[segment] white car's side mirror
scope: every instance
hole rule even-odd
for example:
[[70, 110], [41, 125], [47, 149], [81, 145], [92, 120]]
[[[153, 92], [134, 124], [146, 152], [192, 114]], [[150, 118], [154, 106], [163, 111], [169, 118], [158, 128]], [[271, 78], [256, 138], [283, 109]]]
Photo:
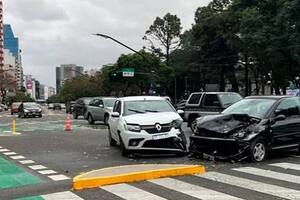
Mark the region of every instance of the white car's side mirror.
[[184, 111], [182, 110], [177, 110], [177, 113], [180, 114], [184, 114]]
[[120, 113], [116, 112], [112, 112], [111, 115], [112, 117], [116, 118], [120, 117]]

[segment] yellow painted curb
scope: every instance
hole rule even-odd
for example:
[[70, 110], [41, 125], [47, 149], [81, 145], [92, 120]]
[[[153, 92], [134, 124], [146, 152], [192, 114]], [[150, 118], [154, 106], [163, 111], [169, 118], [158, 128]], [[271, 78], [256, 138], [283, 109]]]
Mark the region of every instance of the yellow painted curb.
[[[205, 173], [205, 167], [201, 165], [183, 165], [185, 166], [167, 168], [163, 169], [159, 169], [144, 171], [120, 174], [108, 176], [103, 176], [84, 178], [87, 174], [97, 171], [97, 170], [93, 171], [77, 176], [73, 178], [73, 189], [78, 190], [97, 187], [107, 185], [122, 183], [125, 183], [141, 181], [160, 178], [164, 177], [168, 177], [181, 176], [186, 175], [201, 174]], [[109, 167], [105, 169], [110, 169]]]

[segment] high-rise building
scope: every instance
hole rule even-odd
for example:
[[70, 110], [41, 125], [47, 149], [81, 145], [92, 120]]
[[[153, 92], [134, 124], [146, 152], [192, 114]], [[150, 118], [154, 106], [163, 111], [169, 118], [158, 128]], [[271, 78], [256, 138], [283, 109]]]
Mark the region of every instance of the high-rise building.
[[0, 70], [3, 70], [4, 61], [4, 57], [3, 53], [4, 55], [3, 49], [4, 51], [3, 40], [3, 4], [2, 0], [0, 0]]
[[66, 80], [69, 80], [75, 77], [83, 74], [83, 67], [75, 65], [76, 64], [63, 64], [59, 66], [61, 67], [56, 67], [56, 90], [58, 94], [60, 90], [60, 89], [63, 85]]
[[4, 24], [3, 29], [4, 45], [4, 49], [6, 49], [10, 51], [15, 58], [16, 62], [15, 73], [16, 76], [18, 89], [22, 89], [21, 88], [23, 84], [23, 73], [21, 59], [21, 52], [19, 48], [19, 40], [14, 34], [12, 28], [10, 24]]

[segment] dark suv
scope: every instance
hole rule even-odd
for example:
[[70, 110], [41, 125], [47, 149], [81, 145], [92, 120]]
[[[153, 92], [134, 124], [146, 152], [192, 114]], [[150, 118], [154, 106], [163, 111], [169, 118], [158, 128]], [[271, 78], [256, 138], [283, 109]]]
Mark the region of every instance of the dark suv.
[[73, 115], [74, 119], [77, 119], [79, 115], [80, 116], [84, 116], [86, 115], [87, 107], [89, 104], [92, 98], [89, 98], [86, 97], [78, 99], [74, 105], [73, 110]]
[[231, 105], [241, 100], [242, 98], [238, 93], [226, 92], [198, 92], [196, 93], [192, 93], [188, 99], [185, 105], [185, 110], [184, 108], [185, 113], [184, 117], [185, 119], [188, 123], [188, 127], [191, 127], [191, 129], [194, 133], [196, 130], [196, 119], [201, 116], [218, 114]]

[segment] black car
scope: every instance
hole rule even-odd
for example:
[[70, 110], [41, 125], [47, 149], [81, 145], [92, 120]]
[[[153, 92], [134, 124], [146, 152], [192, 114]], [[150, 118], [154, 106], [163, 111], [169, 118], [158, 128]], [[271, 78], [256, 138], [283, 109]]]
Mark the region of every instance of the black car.
[[53, 106], [53, 110], [61, 110], [62, 108], [60, 103], [54, 103]]
[[74, 106], [76, 102], [74, 101], [70, 101], [66, 103], [66, 113], [68, 113], [72, 114], [73, 112]]
[[21, 118], [30, 117], [30, 116], [33, 117], [39, 116], [37, 117], [42, 117], [42, 110], [40, 106], [38, 104], [30, 102], [24, 102], [26, 103], [21, 103], [18, 109], [18, 117], [23, 117]]
[[76, 118], [77, 120], [78, 116], [83, 116], [85, 117], [87, 109], [87, 107], [89, 104], [92, 98], [88, 98], [84, 97], [86, 98], [81, 98], [77, 100], [73, 107], [73, 111], [72, 113], [75, 120]]
[[271, 150], [296, 149], [300, 150], [300, 97], [274, 96], [255, 96], [253, 97], [248, 97], [232, 105], [226, 109], [219, 115], [204, 116], [197, 119], [197, 131], [190, 138], [190, 152], [195, 155], [221, 159], [242, 160], [248, 158], [255, 162], [260, 162], [266, 159]]

